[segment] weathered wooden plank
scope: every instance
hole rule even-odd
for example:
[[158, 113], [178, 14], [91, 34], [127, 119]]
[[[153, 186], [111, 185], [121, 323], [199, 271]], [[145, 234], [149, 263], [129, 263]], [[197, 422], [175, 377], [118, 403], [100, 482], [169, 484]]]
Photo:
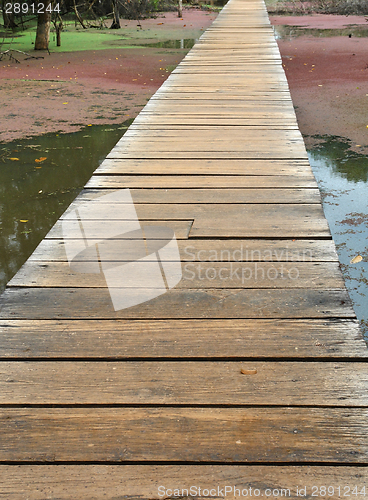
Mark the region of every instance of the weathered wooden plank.
[[[194, 222], [190, 232], [190, 237], [259, 237], [263, 236], [284, 237], [328, 237], [330, 233], [327, 222], [319, 205], [250, 205], [233, 205], [239, 209], [235, 210], [228, 204], [225, 211], [216, 213], [216, 208], [222, 205], [211, 205], [212, 217], [202, 215], [199, 211], [193, 216]], [[144, 205], [137, 205], [137, 212], [139, 212], [139, 207]]]
[[[305, 189], [301, 188], [266, 188], [260, 189], [254, 188], [248, 189], [237, 187], [239, 188], [204, 189], [200, 188], [194, 189], [170, 188], [165, 188], [143, 189], [143, 185], [140, 189], [129, 188], [134, 203], [173, 204], [209, 203], [213, 204], [224, 203], [256, 203], [286, 203], [321, 204], [321, 198], [319, 188], [309, 188]], [[109, 175], [108, 180], [112, 180]], [[123, 182], [125, 178], [120, 178]], [[181, 182], [186, 182], [183, 178]], [[119, 179], [114, 178], [115, 182]], [[101, 180], [99, 176], [97, 180]], [[125, 187], [123, 183], [121, 187]], [[139, 179], [135, 181], [138, 183]]]
[[155, 500], [174, 496], [189, 500], [189, 496], [212, 495], [221, 498], [239, 499], [239, 493], [244, 496], [260, 492], [260, 496], [269, 494], [283, 496], [295, 500], [299, 500], [303, 493], [308, 498], [314, 493], [324, 493], [326, 486], [330, 500], [341, 500], [341, 495], [350, 494], [357, 488], [358, 495], [364, 497], [364, 488], [368, 489], [368, 476], [366, 467], [300, 466], [206, 465], [105, 465], [84, 465], [0, 465], [0, 473], [2, 480], [1, 490], [5, 498], [9, 500], [44, 500], [46, 496], [60, 500], [69, 500], [73, 498], [80, 500], [135, 500], [140, 497]]
[[92, 362], [88, 361], [72, 362], [66, 361], [8, 362], [2, 361], [0, 365], [0, 405], [47, 404], [110, 405], [114, 404], [191, 405], [226, 405], [331, 406], [355, 407], [368, 405], [368, 374], [366, 363], [348, 362], [262, 362], [256, 361], [244, 362], [156, 362], [149, 361], [137, 362]]
[[[191, 239], [190, 242], [178, 240], [181, 262], [226, 262], [230, 261], [241, 262], [265, 262], [269, 261], [298, 263], [303, 262], [338, 262], [334, 241], [330, 240], [235, 240], [228, 239], [224, 240], [212, 239], [198, 240]], [[44, 239], [29, 258], [28, 261], [67, 261], [63, 239]], [[90, 245], [98, 243], [98, 240], [91, 240]]]
[[217, 85], [214, 80], [212, 83], [202, 87], [201, 85], [187, 87], [178, 85], [174, 86], [169, 85], [165, 82], [150, 99], [160, 98], [158, 99], [164, 98], [165, 95], [170, 96], [174, 95], [179, 96], [184, 95], [202, 96], [203, 99], [214, 99], [218, 96], [220, 96], [224, 99], [238, 99], [244, 97], [245, 99], [253, 97], [253, 99], [267, 100], [273, 96], [279, 96], [280, 99], [290, 99], [290, 95], [287, 88], [281, 89], [274, 89], [260, 90], [257, 88], [234, 86], [233, 88], [231, 85], [224, 87]]
[[[259, 101], [255, 104], [254, 101], [246, 100], [223, 100], [219, 95], [216, 100], [202, 100], [199, 96], [194, 103], [178, 97], [169, 101], [163, 100], [153, 100], [148, 102], [144, 108], [143, 113], [151, 111], [156, 114], [165, 113], [168, 111], [172, 115], [179, 107], [181, 113], [195, 115], [200, 113], [211, 114], [216, 108], [219, 113], [227, 113], [236, 114], [241, 112], [246, 113], [251, 116], [261, 117], [264, 115], [270, 117], [280, 117], [286, 120], [288, 116], [295, 117], [295, 113], [291, 101], [284, 100], [280, 101], [265, 102]], [[204, 134], [212, 132], [221, 131], [221, 125], [214, 127], [201, 129]], [[237, 127], [232, 132], [240, 134], [245, 132]], [[246, 133], [256, 135], [253, 130], [249, 127]], [[126, 134], [135, 129], [133, 124], [133, 128], [129, 128]], [[172, 130], [166, 130], [169, 137], [172, 133]], [[188, 134], [192, 136], [197, 134]]]
[[27, 408], [7, 408], [1, 410], [0, 417], [3, 424], [3, 433], [0, 445], [0, 460], [9, 462], [98, 461], [122, 462], [131, 461], [176, 461], [238, 463], [310, 463], [345, 464], [368, 463], [368, 447], [366, 437], [368, 430], [368, 410], [356, 408], [291, 408], [263, 408], [223, 409], [163, 408], [159, 409], [109, 408]]
[[[221, 74], [221, 73], [216, 74], [216, 84], [224, 88], [228, 86], [233, 87], [241, 87], [245, 84], [251, 83], [253, 87], [257, 87], [260, 91], [264, 89], [269, 91], [273, 89], [288, 89], [287, 79], [279, 71], [276, 75], [270, 72], [262, 74], [262, 79], [257, 71], [250, 71], [249, 67], [247, 70], [242, 73]], [[168, 85], [193, 87], [206, 87], [207, 83], [213, 86], [214, 78], [212, 74], [203, 74], [199, 83], [198, 75], [193, 75], [190, 73], [183, 73], [179, 74], [171, 73], [167, 80]]]
[[[214, 126], [218, 125], [219, 119], [215, 114], [206, 114], [206, 113], [194, 115], [187, 114], [180, 117], [177, 113], [157, 114], [142, 111], [135, 121], [136, 125], [140, 124], [148, 129], [148, 125], [183, 126]], [[236, 126], [251, 127], [255, 130], [295, 130], [298, 128], [296, 118], [292, 116], [286, 119], [282, 117], [270, 117], [265, 115], [250, 117], [246, 112], [242, 115], [234, 115], [231, 113], [227, 115], [221, 114], [221, 123], [225, 126]]]
[[[219, 187], [223, 189], [235, 188], [240, 189], [271, 188], [284, 189], [288, 189], [292, 188], [297, 189], [315, 188], [317, 184], [314, 178], [306, 173], [305, 175], [270, 175], [258, 176], [254, 175], [214, 176], [189, 175], [184, 177], [180, 175], [173, 176], [157, 175], [153, 176], [113, 175], [104, 175], [97, 173], [91, 177], [85, 188], [98, 188], [102, 193], [105, 188], [111, 189], [126, 188], [159, 188], [168, 189], [172, 188], [176, 189], [201, 188], [208, 185], [207, 189], [215, 189]], [[117, 164], [114, 170], [118, 170], [118, 160], [108, 160]]]
[[275, 102], [288, 101], [289, 97], [288, 93], [284, 91], [279, 91], [259, 93], [255, 91], [252, 92], [244, 90], [245, 91], [237, 90], [227, 91], [218, 89], [216, 93], [215, 89], [211, 92], [200, 88], [196, 91], [189, 91], [184, 87], [181, 88], [177, 87], [176, 88], [159, 90], [152, 96], [151, 101], [163, 100], [167, 100], [169, 101], [178, 99], [188, 101], [197, 101], [199, 98], [203, 101], [207, 100], [211, 101], [215, 101], [220, 97], [225, 101], [237, 101], [242, 100], [254, 102], [255, 99], [260, 102], [277, 101]]
[[[245, 119], [246, 129], [241, 129], [236, 122], [233, 127], [231, 120], [228, 124], [224, 123], [228, 127], [223, 129], [223, 136], [226, 136], [227, 128], [237, 128], [239, 132], [243, 132], [243, 138], [249, 133], [250, 138], [258, 139], [260, 134], [265, 134], [259, 127], [252, 127], [252, 119], [256, 125], [261, 123], [269, 126], [268, 131], [273, 132], [272, 136], [265, 139], [265, 141], [274, 138], [279, 132], [279, 140], [284, 140], [282, 132], [297, 132], [298, 128], [290, 130], [280, 128], [274, 129], [271, 125], [292, 125], [296, 123], [296, 118], [293, 109], [269, 111], [265, 105], [263, 109], [254, 109], [250, 105], [246, 107], [228, 106], [226, 101], [220, 109], [211, 101], [203, 101], [203, 104], [189, 101], [178, 102], [176, 106], [171, 106], [169, 101], [160, 100], [155, 102], [160, 104], [156, 109], [151, 107], [145, 108], [140, 114], [141, 119], [151, 114], [155, 116], [164, 115], [177, 115], [179, 113], [185, 118], [192, 119], [194, 128], [196, 118], [207, 117], [217, 117], [217, 122], [207, 125], [201, 123], [201, 127], [207, 127], [218, 124], [223, 118], [232, 120], [237, 119]], [[203, 134], [205, 140], [207, 134]]]
[[[154, 220], [145, 220], [141, 218], [140, 219], [141, 226], [145, 227], [150, 226], [148, 227], [157, 226], [161, 227], [163, 226], [171, 228], [175, 231], [176, 238], [181, 239], [187, 239], [193, 222], [192, 220], [170, 220], [166, 219]], [[59, 219], [51, 229], [44, 239], [52, 239], [56, 238], [58, 239], [63, 237], [61, 222]], [[118, 236], [121, 232], [121, 223], [118, 221], [111, 220], [113, 221], [108, 221], [110, 228], [116, 225], [116, 235]], [[69, 235], [65, 236], [69, 239], [73, 236]], [[96, 234], [98, 234], [98, 226], [96, 229]], [[94, 227], [94, 224], [91, 224], [91, 227]], [[80, 235], [78, 233], [78, 238]], [[88, 225], [88, 221], [86, 224]]]
[[[302, 137], [298, 129], [289, 129], [288, 125], [289, 121], [282, 118], [277, 121], [280, 125], [275, 127], [269, 126], [269, 128], [264, 130], [257, 127], [246, 126], [246, 127], [237, 125], [233, 126], [219, 127], [215, 125], [207, 126], [203, 125], [197, 126], [194, 125], [190, 126], [181, 124], [176, 126], [168, 127], [164, 125], [160, 127], [158, 125], [152, 126], [138, 124], [131, 125], [120, 141], [122, 143], [127, 142], [129, 138], [136, 138], [139, 140], [147, 139], [149, 143], [159, 137], [164, 139], [173, 138], [179, 143], [185, 142], [185, 138], [197, 142], [199, 134], [204, 140], [219, 141], [228, 143], [229, 145], [238, 138], [242, 140], [246, 134], [251, 141], [259, 142], [263, 142], [264, 138], [272, 131], [274, 135], [273, 140], [280, 134], [279, 140], [301, 141]], [[147, 117], [151, 114], [160, 115], [160, 113], [152, 113], [148, 110], [141, 115]], [[156, 101], [167, 104], [172, 101]], [[296, 119], [292, 114], [292, 122]], [[289, 137], [284, 137], [286, 132]], [[193, 101], [194, 106], [197, 101]], [[197, 109], [202, 109], [199, 105]], [[281, 125], [285, 127], [282, 130]], [[185, 131], [185, 137], [182, 136]], [[249, 118], [249, 113], [246, 117]]]
[[203, 320], [118, 320], [2, 320], [0, 324], [0, 351], [2, 359], [62, 358], [107, 359], [194, 358], [213, 359], [225, 358], [264, 359], [367, 359], [368, 351], [357, 322], [353, 320], [274, 320], [207, 319]]
[[241, 158], [246, 159], [286, 159], [290, 158], [303, 159], [307, 158], [307, 154], [303, 145], [301, 144], [297, 147], [291, 144], [287, 145], [283, 148], [278, 148], [274, 151], [272, 147], [278, 143], [269, 144], [267, 150], [259, 149], [256, 144], [247, 147], [239, 151], [234, 150], [229, 152], [226, 148], [220, 150], [220, 146], [212, 145], [206, 150], [204, 144], [202, 144], [202, 150], [197, 150], [194, 145], [188, 145], [186, 148], [179, 145], [163, 145], [158, 149], [151, 143], [149, 149], [148, 147], [143, 150], [137, 141], [134, 146], [125, 147], [121, 146], [117, 149], [112, 150], [107, 158], [136, 159], [172, 159], [176, 158], [181, 159], [225, 159], [232, 158], [237, 159]]
[[[308, 289], [345, 288], [338, 262], [245, 262], [188, 262], [182, 266], [182, 279], [176, 286], [176, 290], [195, 289], [224, 289], [249, 289], [253, 288], [264, 289], [288, 289], [299, 288]], [[86, 288], [107, 288], [104, 274], [83, 273], [83, 264], [80, 265], [82, 271], [71, 269], [67, 262], [42, 261], [44, 262], [27, 261], [7, 285], [11, 287], [42, 287], [61, 288], [65, 287]], [[135, 261], [137, 257], [137, 245], [127, 246], [118, 241], [110, 243], [104, 254], [104, 266], [111, 262], [110, 266], [117, 269], [125, 263]], [[120, 290], [140, 289], [144, 286], [145, 280], [152, 275], [153, 281], [157, 271], [156, 264], [152, 265], [152, 269], [147, 269], [148, 256], [143, 265], [136, 261], [135, 268], [136, 272], [131, 280], [125, 279], [121, 283]], [[151, 262], [157, 262], [155, 253], [151, 258]], [[165, 258], [160, 261], [165, 263]]]
[[[282, 289], [238, 289], [180, 290], [172, 289], [163, 295], [139, 305], [118, 311], [114, 311], [108, 289], [61, 288], [7, 288], [0, 298], [0, 319], [97, 319], [101, 318], [116, 319], [120, 318], [141, 319], [159, 319], [244, 318], [283, 319], [312, 318], [356, 318], [348, 294], [345, 290]], [[142, 292], [138, 289], [131, 289], [130, 295], [142, 298]]]
[[[190, 221], [194, 221], [189, 233], [189, 237], [199, 237], [258, 238], [262, 237], [285, 238], [331, 238], [330, 231], [321, 206], [317, 204], [181, 204], [143, 204], [136, 203], [135, 209], [142, 226], [163, 226], [172, 227], [175, 231], [175, 223], [166, 223], [166, 221], [182, 221], [182, 227], [188, 228]], [[123, 204], [119, 210], [117, 205], [106, 209], [105, 218], [101, 219], [112, 228], [116, 228], [116, 235], [121, 233], [121, 220], [125, 220]], [[101, 222], [97, 223], [93, 213], [85, 213], [83, 220], [84, 226], [88, 232], [90, 238], [101, 238]], [[46, 237], [51, 238], [62, 238], [61, 225], [61, 220], [59, 220], [50, 231]], [[76, 229], [68, 233], [68, 238], [80, 238], [80, 232]], [[146, 221], [151, 221], [150, 225]]]
[[[188, 188], [194, 185], [190, 183], [196, 181], [202, 182], [201, 187], [255, 187], [259, 186], [258, 182], [267, 182], [267, 178], [259, 180], [251, 178], [256, 176], [271, 177], [270, 181], [277, 182], [276, 176], [292, 176], [296, 182], [303, 182], [313, 179], [315, 188], [316, 184], [310, 165], [307, 160], [292, 159], [272, 160], [219, 160], [203, 159], [193, 160], [171, 159], [150, 160], [140, 159], [123, 160], [105, 159], [96, 170], [94, 174], [123, 174], [144, 182], [144, 175], [159, 176], [158, 181], [164, 183], [166, 179], [173, 183], [175, 179], [175, 184], [164, 184], [160, 187], [186, 187], [182, 183], [188, 181]], [[239, 178], [233, 179], [235, 177], [248, 177], [245, 179]], [[245, 185], [241, 182], [249, 183], [254, 183]], [[238, 182], [236, 186], [232, 182]], [[182, 175], [186, 177], [180, 179]]]

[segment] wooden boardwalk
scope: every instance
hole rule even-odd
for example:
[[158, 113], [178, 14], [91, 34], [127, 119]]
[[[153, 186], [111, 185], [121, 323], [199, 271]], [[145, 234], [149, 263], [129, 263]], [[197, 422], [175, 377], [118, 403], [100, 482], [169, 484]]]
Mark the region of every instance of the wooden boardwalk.
[[[118, 189], [129, 188], [142, 226], [166, 226], [175, 230], [182, 261], [183, 280], [168, 292], [142, 304], [115, 312], [102, 275], [74, 272], [68, 265], [59, 221], [9, 284], [1, 299], [0, 344], [1, 360], [0, 497], [9, 500], [74, 500], [185, 498], [191, 486], [192, 497], [240, 498], [259, 496], [278, 498], [322, 497], [363, 499], [368, 493], [368, 393], [367, 350], [341, 276], [335, 248], [322, 209], [320, 196], [297, 124], [280, 56], [263, 2], [259, 0], [232, 0], [151, 100], [88, 183], [71, 208]], [[113, 207], [110, 224], [119, 223], [120, 211]]]

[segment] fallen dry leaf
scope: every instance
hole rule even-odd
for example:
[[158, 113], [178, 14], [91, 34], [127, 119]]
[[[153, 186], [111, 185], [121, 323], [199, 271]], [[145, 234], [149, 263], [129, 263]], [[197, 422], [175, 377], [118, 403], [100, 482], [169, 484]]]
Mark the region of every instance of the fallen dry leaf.
[[350, 260], [350, 263], [353, 264], [361, 262], [363, 259], [364, 258], [360, 255], [358, 255], [356, 256]]
[[246, 369], [242, 368], [241, 370], [241, 374], [250, 375], [257, 374], [257, 369]]

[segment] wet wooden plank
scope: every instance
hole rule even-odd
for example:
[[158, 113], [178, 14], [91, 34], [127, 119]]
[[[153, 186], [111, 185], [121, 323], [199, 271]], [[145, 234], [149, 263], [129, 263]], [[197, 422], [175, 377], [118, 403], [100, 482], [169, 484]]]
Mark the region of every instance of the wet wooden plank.
[[365, 362], [274, 362], [268, 361], [218, 362], [214, 361], [204, 362], [167, 361], [163, 363], [150, 361], [137, 362], [43, 361], [32, 362], [2, 361], [0, 365], [0, 405], [43, 405], [47, 404], [78, 405], [116, 405], [121, 404], [138, 405], [143, 403], [147, 405], [221, 405], [303, 406], [325, 406], [360, 407], [368, 405], [368, 373]]
[[291, 464], [305, 463], [368, 464], [368, 449], [366, 437], [368, 430], [368, 410], [357, 408], [272, 408], [217, 409], [183, 408], [93, 408], [23, 408], [5, 408], [0, 411], [0, 417], [3, 424], [3, 434], [0, 446], [0, 461], [48, 462], [63, 461], [108, 461], [112, 462], [143, 461], [174, 461], [237, 463], [263, 463], [274, 464], [287, 462]]
[[306, 319], [268, 320], [217, 319], [195, 320], [120, 320], [0, 320], [0, 350], [2, 359], [45, 359], [49, 358], [70, 359], [76, 358], [87, 359], [133, 359], [169, 358], [196, 359], [242, 358], [248, 360], [255, 359], [367, 359], [368, 352], [357, 321], [329, 319], [317, 320]]
[[359, 493], [368, 488], [367, 468], [354, 466], [266, 466], [258, 465], [163, 465], [44, 465], [0, 465], [0, 473], [2, 480], [1, 490], [7, 500], [44, 500], [46, 491], [50, 498], [56, 498], [60, 500], [69, 500], [74, 497], [80, 500], [115, 500], [144, 498], [156, 500], [175, 495], [187, 500], [189, 494], [198, 496], [202, 492], [211, 492], [220, 497], [225, 497], [226, 486], [226, 498], [233, 500], [239, 498], [239, 490], [243, 496], [250, 493], [250, 488], [260, 490], [260, 494], [266, 495], [273, 491], [292, 500], [299, 500], [305, 489], [307, 498], [314, 493], [324, 492], [325, 487], [329, 488], [329, 500], [341, 500], [341, 493], [351, 493], [356, 486]]
[[[344, 288], [344, 283], [338, 262], [245, 262], [187, 262], [182, 268], [182, 277], [175, 290], [196, 289], [242, 289], [249, 289], [253, 288], [264, 289], [289, 289], [298, 288], [309, 289]], [[44, 262], [27, 261], [13, 278], [8, 282], [8, 287], [46, 287], [61, 288], [65, 287], [86, 288], [106, 288], [107, 285], [103, 274], [94, 274], [83, 271], [84, 262], [80, 264], [80, 272], [76, 269], [72, 269], [67, 262], [42, 261]], [[125, 263], [135, 261], [137, 256], [137, 245], [128, 248], [115, 240], [104, 253], [104, 264], [117, 269]], [[151, 275], [153, 280], [157, 273], [156, 264], [152, 264], [152, 269], [147, 268], [147, 261], [157, 263], [156, 257], [154, 253], [150, 258], [146, 258], [143, 264], [136, 263], [134, 275], [131, 280], [126, 279], [121, 284], [121, 290], [126, 290], [144, 287], [144, 280]], [[165, 263], [165, 258], [160, 261]]]
[[[284, 289], [240, 289], [179, 290], [173, 289], [162, 295], [139, 305], [118, 311], [114, 311], [108, 289], [60, 288], [7, 288], [0, 298], [0, 319], [97, 319], [101, 318], [116, 319], [120, 318], [141, 319], [183, 319], [258, 318], [289, 319], [306, 318], [314, 319], [321, 318], [356, 318], [348, 294], [345, 290]], [[133, 296], [142, 297], [140, 289], [131, 289], [129, 293]]]

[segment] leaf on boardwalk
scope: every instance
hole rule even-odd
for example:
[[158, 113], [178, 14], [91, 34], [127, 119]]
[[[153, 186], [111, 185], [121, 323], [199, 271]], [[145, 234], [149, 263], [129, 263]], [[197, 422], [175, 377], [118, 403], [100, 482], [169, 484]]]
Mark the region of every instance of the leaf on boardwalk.
[[242, 368], [241, 370], [241, 374], [250, 375], [257, 374], [257, 369], [248, 369]]

